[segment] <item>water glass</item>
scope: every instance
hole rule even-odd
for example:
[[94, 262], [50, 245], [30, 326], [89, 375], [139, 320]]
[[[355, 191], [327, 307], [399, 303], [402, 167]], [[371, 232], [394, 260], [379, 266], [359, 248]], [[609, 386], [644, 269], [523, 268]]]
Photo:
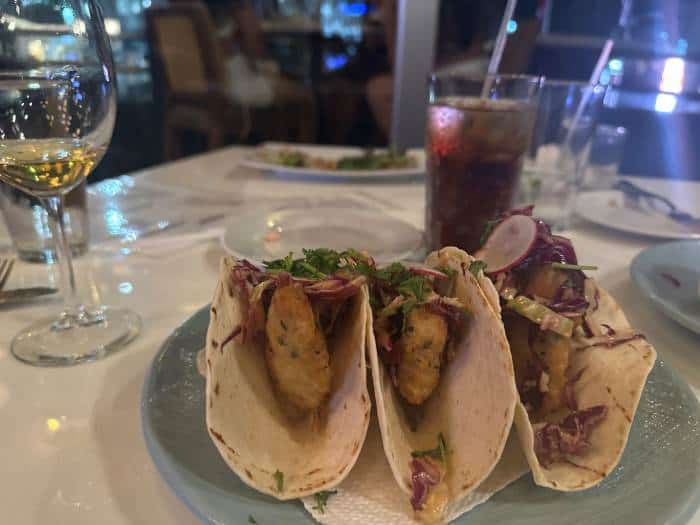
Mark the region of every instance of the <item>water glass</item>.
[[[56, 263], [55, 242], [52, 233], [48, 215], [38, 198], [0, 182], [0, 208], [14, 248], [20, 259], [30, 262]], [[87, 250], [89, 238], [88, 218], [86, 200], [85, 181], [66, 195], [64, 218], [66, 232], [72, 255], [77, 256], [84, 254]]]
[[521, 180], [517, 200], [519, 204], [535, 204], [535, 215], [544, 219], [557, 231], [569, 228], [577, 191], [581, 186], [590, 149], [591, 140], [602, 104], [605, 90], [604, 86], [593, 86], [580, 82], [558, 81], [545, 81], [541, 89], [532, 142]]
[[623, 156], [627, 130], [623, 127], [605, 124], [598, 124], [592, 139], [585, 178], [583, 184], [584, 189], [597, 190], [605, 190], [612, 189], [618, 177], [619, 166]]

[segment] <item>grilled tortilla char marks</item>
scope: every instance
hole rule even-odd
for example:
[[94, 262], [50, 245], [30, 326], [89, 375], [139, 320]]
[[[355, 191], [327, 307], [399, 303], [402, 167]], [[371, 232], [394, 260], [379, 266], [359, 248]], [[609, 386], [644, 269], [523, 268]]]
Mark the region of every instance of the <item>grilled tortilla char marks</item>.
[[265, 354], [270, 373], [274, 380], [280, 393], [293, 405], [300, 410], [313, 410], [318, 408], [329, 394], [331, 385], [331, 372], [325, 338], [321, 330], [316, 324], [315, 316], [308, 298], [301, 288], [294, 286], [285, 286], [277, 289], [272, 297], [266, 324], [267, 344]]
[[412, 308], [408, 315], [405, 332], [401, 337], [400, 345], [402, 349], [402, 356], [398, 369], [399, 392], [411, 404], [418, 405], [424, 402], [432, 393], [438, 384], [440, 376], [440, 368], [448, 333], [447, 323], [443, 316], [428, 311], [424, 305]]

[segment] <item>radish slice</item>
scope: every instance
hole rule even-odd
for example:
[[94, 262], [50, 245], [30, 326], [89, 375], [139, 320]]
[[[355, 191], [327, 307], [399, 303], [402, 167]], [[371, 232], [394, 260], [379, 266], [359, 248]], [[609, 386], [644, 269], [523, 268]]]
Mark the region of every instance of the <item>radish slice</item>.
[[488, 264], [484, 272], [491, 274], [507, 271], [521, 262], [530, 252], [534, 246], [537, 238], [537, 225], [531, 217], [523, 215], [513, 215], [504, 220], [496, 226], [483, 247], [474, 256]]

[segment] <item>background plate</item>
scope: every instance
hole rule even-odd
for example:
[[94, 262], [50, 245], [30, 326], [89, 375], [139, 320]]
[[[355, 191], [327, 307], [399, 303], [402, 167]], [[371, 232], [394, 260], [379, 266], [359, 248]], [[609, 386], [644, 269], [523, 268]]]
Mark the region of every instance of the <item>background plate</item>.
[[[297, 168], [283, 166], [261, 160], [252, 155], [245, 159], [241, 164], [246, 167], [257, 169], [279, 176], [288, 177], [323, 179], [352, 179], [350, 180], [412, 178], [424, 175], [426, 169], [425, 164], [425, 154], [423, 149], [412, 149], [407, 151], [408, 155], [416, 159], [416, 167], [397, 169], [373, 170], [335, 170], [312, 168]], [[290, 149], [303, 152], [315, 157], [330, 159], [338, 159], [345, 156], [362, 154], [364, 150], [360, 148], [293, 144], [268, 142], [263, 144], [259, 148], [280, 149]]]
[[700, 334], [700, 241], [681, 241], [653, 246], [638, 254], [632, 262], [630, 271], [633, 281], [641, 292], [657, 307], [667, 315], [690, 330]]
[[[618, 467], [599, 487], [582, 492], [566, 494], [536, 487], [527, 475], [497, 494], [486, 503], [453, 523], [466, 525], [516, 524], [520, 525], [569, 524], [683, 524], [692, 517], [700, 501], [700, 440], [698, 403], [696, 397], [675, 372], [659, 359], [648, 380], [622, 461]], [[258, 493], [243, 484], [221, 459], [205, 429], [204, 414], [203, 380], [196, 371], [195, 354], [203, 346], [209, 319], [209, 307], [198, 312], [173, 333], [157, 354], [147, 375], [143, 391], [141, 409], [142, 423], [147, 446], [160, 473], [177, 495], [206, 523], [221, 525], [246, 525], [251, 514], [260, 525], [280, 524], [297, 525], [314, 523], [298, 501], [280, 502]]]
[[581, 192], [577, 197], [576, 204], [576, 214], [588, 221], [603, 227], [620, 231], [657, 238], [678, 239], [687, 239], [700, 238], [700, 232], [696, 232], [658, 212], [645, 209], [640, 210], [624, 206], [623, 193], [614, 190]]

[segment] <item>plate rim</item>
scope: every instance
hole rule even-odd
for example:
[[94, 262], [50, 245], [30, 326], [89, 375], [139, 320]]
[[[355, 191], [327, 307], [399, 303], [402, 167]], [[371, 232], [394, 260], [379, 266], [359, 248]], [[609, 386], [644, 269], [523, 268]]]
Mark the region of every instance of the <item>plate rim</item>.
[[684, 244], [694, 244], [700, 247], [700, 239], [688, 239], [662, 243], [648, 247], [637, 254], [632, 261], [630, 265], [630, 276], [638, 291], [648, 299], [656, 309], [666, 316], [690, 331], [696, 334], [700, 334], [700, 320], [694, 321], [672, 305], [666, 300], [655, 292], [649, 284], [649, 280], [641, 269], [641, 265], [646, 264], [646, 258], [651, 256], [648, 254], [660, 253], [669, 247]]
[[[415, 167], [374, 170], [334, 170], [317, 168], [289, 167], [271, 163], [255, 158], [256, 153], [265, 148], [278, 149], [287, 147], [312, 150], [335, 149], [361, 152], [364, 148], [357, 146], [342, 146], [315, 144], [301, 144], [278, 142], [264, 142], [249, 152], [240, 160], [239, 165], [279, 176], [292, 176], [300, 178], [305, 177], [315, 179], [331, 179], [398, 178], [419, 177], [425, 175], [427, 167], [424, 151], [420, 148], [413, 148], [413, 153], [410, 149], [407, 154], [413, 157], [419, 164]], [[380, 150], [385, 150], [388, 148], [376, 148]]]
[[679, 233], [668, 232], [664, 233], [658, 232], [655, 233], [644, 230], [617, 224], [613, 225], [597, 220], [594, 216], [581, 212], [581, 199], [591, 198], [596, 194], [613, 194], [619, 195], [623, 193], [617, 190], [608, 189], [610, 190], [599, 190], [583, 191], [578, 194], [574, 208], [574, 211], [577, 216], [591, 224], [610, 230], [636, 235], [642, 236], [647, 238], [673, 240], [677, 241], [684, 240], [700, 240], [700, 233]]

